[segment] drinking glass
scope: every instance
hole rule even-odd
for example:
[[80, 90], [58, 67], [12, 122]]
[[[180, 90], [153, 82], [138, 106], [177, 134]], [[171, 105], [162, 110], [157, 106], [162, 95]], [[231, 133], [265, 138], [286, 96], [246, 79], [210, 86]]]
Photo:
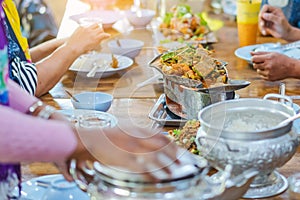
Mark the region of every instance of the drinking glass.
[[288, 187], [289, 198], [291, 200], [299, 200], [300, 198], [300, 173], [296, 173], [292, 175], [288, 178], [289, 188]]
[[84, 128], [102, 128], [111, 126], [111, 119], [106, 115], [94, 113], [92, 113], [88, 114], [82, 115], [79, 121], [79, 125]]
[[258, 29], [258, 17], [260, 9], [261, 1], [262, 0], [237, 0], [237, 19], [238, 31], [239, 43], [241, 47], [256, 44], [257, 35]]

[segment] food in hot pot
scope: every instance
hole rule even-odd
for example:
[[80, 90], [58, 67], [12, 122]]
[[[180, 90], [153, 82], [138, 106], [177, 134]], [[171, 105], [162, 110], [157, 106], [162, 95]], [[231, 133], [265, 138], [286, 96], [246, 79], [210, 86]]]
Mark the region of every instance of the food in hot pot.
[[165, 53], [160, 57], [160, 67], [163, 72], [167, 75], [175, 75], [194, 80], [198, 80], [199, 84], [203, 83], [203, 87], [208, 88], [213, 85], [222, 84], [227, 83], [228, 79], [227, 74], [224, 63], [216, 59], [211, 56], [211, 52], [201, 47], [189, 45], [184, 47]]

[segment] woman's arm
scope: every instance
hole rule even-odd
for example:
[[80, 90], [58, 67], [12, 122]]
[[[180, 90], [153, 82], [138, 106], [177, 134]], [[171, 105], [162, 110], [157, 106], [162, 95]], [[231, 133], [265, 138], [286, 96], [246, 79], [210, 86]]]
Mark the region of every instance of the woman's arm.
[[79, 27], [65, 43], [54, 51], [51, 55], [40, 61], [36, 63], [38, 78], [37, 90], [35, 95], [40, 96], [46, 93], [60, 80], [64, 73], [68, 70], [70, 66], [80, 55], [89, 51], [95, 49], [100, 45], [101, 41], [109, 37], [109, 34], [104, 33], [102, 29], [97, 25], [99, 24], [95, 24], [88, 27]]
[[76, 138], [71, 128], [64, 122], [53, 120], [46, 120], [24, 114], [4, 106], [0, 106], [0, 124], [1, 128], [0, 135], [0, 162], [9, 162], [32, 161], [45, 161], [49, 162], [65, 160], [75, 149], [77, 144]]
[[30, 53], [32, 61], [32, 62], [36, 63], [36, 62], [40, 61], [48, 56], [52, 53], [68, 39], [66, 38], [62, 39], [54, 39], [47, 41], [32, 48], [30, 48]]
[[22, 89], [16, 83], [11, 80], [8, 80], [7, 85], [9, 91], [10, 107], [0, 106], [0, 125], [1, 129], [0, 134], [0, 162], [38, 161], [57, 161], [66, 159], [75, 149], [77, 144], [76, 138], [71, 128], [68, 123], [56, 120], [46, 120], [28, 115], [24, 114], [24, 113], [28, 112], [29, 107], [39, 100], [38, 99], [30, 95]]
[[[97, 128], [91, 129], [83, 129], [79, 127], [72, 127], [60, 114], [56, 113], [51, 115], [51, 120], [47, 120], [24, 114], [28, 109], [37, 99], [25, 92], [17, 85], [13, 81], [8, 81], [8, 85], [12, 108], [0, 106], [0, 162], [40, 161], [52, 162], [56, 162], [68, 180], [71, 180], [65, 164], [67, 160], [76, 159], [80, 166], [84, 164], [86, 160], [97, 161], [106, 165], [118, 166], [131, 171], [141, 173], [151, 178], [160, 178], [152, 176], [151, 172], [156, 170], [161, 170], [168, 174], [170, 173], [169, 165], [173, 163], [178, 164], [177, 153], [178, 147], [167, 138], [158, 132], [139, 128], [127, 123], [120, 124], [116, 127], [103, 129]], [[143, 163], [139, 162], [142, 158]]]
[[9, 93], [9, 103], [11, 108], [20, 112], [25, 113], [29, 110], [27, 109], [38, 100], [36, 97], [30, 95], [17, 84], [13, 81], [9, 79], [8, 78], [7, 85]]

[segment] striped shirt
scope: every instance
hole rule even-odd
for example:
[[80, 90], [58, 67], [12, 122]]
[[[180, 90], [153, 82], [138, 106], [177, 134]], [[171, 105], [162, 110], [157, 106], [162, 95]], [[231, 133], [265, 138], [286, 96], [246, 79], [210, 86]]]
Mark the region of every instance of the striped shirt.
[[19, 57], [15, 57], [10, 63], [10, 77], [16, 82], [24, 89], [29, 93], [32, 95], [34, 95], [36, 90], [37, 84], [37, 73], [36, 68], [32, 63], [24, 61], [21, 61]]

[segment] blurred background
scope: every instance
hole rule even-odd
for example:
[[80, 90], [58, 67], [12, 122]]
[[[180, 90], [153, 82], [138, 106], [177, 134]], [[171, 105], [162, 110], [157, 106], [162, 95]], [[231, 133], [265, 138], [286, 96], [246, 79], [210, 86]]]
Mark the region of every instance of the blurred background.
[[56, 23], [59, 25], [61, 21], [65, 10], [65, 5], [66, 7], [67, 0], [45, 0], [48, 5], [49, 5], [52, 10], [53, 14], [55, 18]]

